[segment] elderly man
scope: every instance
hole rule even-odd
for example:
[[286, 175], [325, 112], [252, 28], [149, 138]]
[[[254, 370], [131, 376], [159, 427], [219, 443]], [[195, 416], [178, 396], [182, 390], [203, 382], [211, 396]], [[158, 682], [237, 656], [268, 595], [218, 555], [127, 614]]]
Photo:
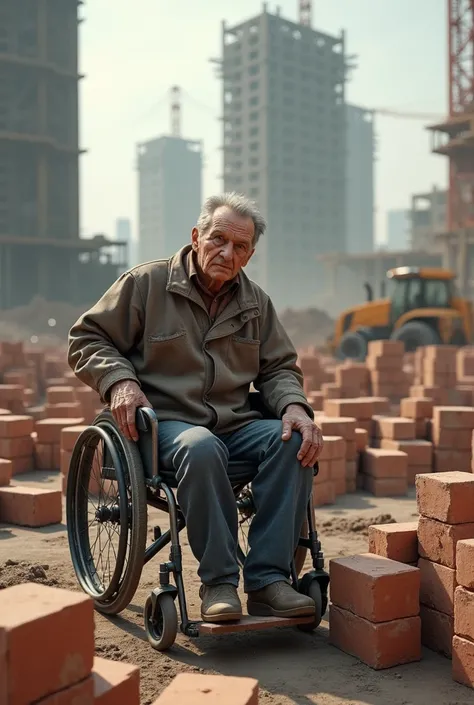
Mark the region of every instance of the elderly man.
[[[236, 506], [229, 475], [228, 460], [250, 461], [259, 467], [252, 486], [256, 509], [249, 535], [250, 549], [243, 572], [248, 614], [259, 616], [295, 617], [314, 614], [314, 601], [292, 589], [288, 577], [312, 486], [312, 471], [322, 447], [322, 432], [313, 422], [313, 412], [304, 395], [296, 353], [278, 318], [269, 297], [243, 273], [266, 226], [262, 216], [251, 202], [236, 193], [208, 198], [191, 235], [191, 242], [170, 259], [141, 264], [122, 275], [95, 306], [83, 315], [70, 331], [69, 364], [82, 381], [99, 392], [102, 400], [108, 404], [125, 437], [137, 441], [136, 410], [141, 406], [155, 408], [159, 421], [159, 463], [176, 473], [178, 502], [185, 516], [191, 549], [199, 564], [201, 611], [203, 620], [214, 622], [240, 619], [243, 610], [237, 591], [239, 572], [236, 554], [238, 526]], [[250, 406], [248, 396], [251, 382], [276, 418], [266, 421]]]

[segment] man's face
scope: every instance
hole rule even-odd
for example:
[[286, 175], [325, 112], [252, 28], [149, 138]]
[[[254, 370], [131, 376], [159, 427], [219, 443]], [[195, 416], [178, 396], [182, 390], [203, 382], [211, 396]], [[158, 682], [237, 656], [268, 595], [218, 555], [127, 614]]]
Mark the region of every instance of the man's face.
[[195, 227], [192, 232], [192, 245], [197, 257], [197, 261], [210, 290], [218, 291], [224, 283], [234, 278], [238, 273], [248, 262], [254, 251], [253, 241], [254, 237], [254, 225], [252, 219], [240, 216], [229, 208], [225, 206], [215, 210], [211, 225], [205, 233], [200, 234]]

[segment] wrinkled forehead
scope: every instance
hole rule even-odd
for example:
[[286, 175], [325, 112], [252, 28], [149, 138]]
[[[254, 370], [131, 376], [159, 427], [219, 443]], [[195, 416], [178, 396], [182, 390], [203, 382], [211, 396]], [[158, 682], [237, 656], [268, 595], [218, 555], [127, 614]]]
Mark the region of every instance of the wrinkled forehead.
[[252, 218], [239, 215], [229, 208], [225, 207], [220, 207], [214, 213], [209, 233], [214, 233], [219, 232], [220, 234], [229, 238], [245, 241], [253, 241], [255, 229]]

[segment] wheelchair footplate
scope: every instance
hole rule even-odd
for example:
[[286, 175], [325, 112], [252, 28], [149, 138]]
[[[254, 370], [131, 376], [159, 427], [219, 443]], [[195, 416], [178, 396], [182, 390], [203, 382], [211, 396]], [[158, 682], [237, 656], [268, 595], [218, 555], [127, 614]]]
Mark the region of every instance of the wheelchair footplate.
[[311, 624], [314, 620], [313, 616], [285, 618], [277, 617], [266, 617], [244, 616], [238, 621], [233, 621], [216, 623], [206, 622], [198, 622], [196, 625], [199, 631], [199, 636], [210, 635], [216, 636], [223, 634], [253, 631], [259, 631], [274, 628], [293, 627], [306, 624]]

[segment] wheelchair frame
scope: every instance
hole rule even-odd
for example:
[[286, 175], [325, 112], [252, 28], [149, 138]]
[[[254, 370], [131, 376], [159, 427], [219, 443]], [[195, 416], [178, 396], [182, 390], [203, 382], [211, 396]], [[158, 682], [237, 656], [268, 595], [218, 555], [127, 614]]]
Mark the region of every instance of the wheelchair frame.
[[[191, 620], [188, 611], [183, 576], [182, 549], [178, 535], [186, 525], [185, 518], [178, 505], [171, 485], [166, 480], [167, 472], [159, 473], [158, 420], [156, 414], [152, 409], [142, 407], [137, 410], [137, 429], [140, 433], [137, 448], [143, 470], [146, 504], [169, 514], [169, 529], [162, 534], [159, 526], [154, 526], [154, 541], [146, 546], [140, 570], [164, 548], [170, 544], [169, 560], [159, 564], [159, 585], [151, 591], [144, 609], [145, 630], [152, 647], [158, 650], [167, 650], [174, 642], [178, 631], [189, 637], [197, 637], [203, 634], [215, 634], [274, 627], [297, 626], [304, 631], [312, 631], [318, 626], [327, 609], [329, 576], [324, 569], [324, 558], [315, 524], [313, 496], [311, 492], [307, 510], [308, 537], [300, 537], [298, 546], [310, 550], [313, 568], [299, 579], [294, 560], [291, 565], [291, 584], [300, 592], [314, 598], [317, 612], [313, 616], [296, 618], [246, 617], [237, 622], [213, 623]], [[81, 439], [94, 428], [104, 441], [106, 435], [118, 432], [107, 419], [101, 419], [100, 414], [90, 427], [83, 432], [76, 443], [76, 448], [80, 448]], [[239, 505], [239, 494], [251, 482], [250, 473], [245, 476], [239, 474], [232, 484], [238, 510], [245, 508], [243, 499]], [[101, 479], [111, 479], [107, 453], [114, 464], [119, 460], [116, 449], [106, 444], [101, 470]], [[84, 589], [84, 581], [79, 576], [81, 568], [77, 559], [77, 545], [73, 552], [74, 532], [68, 517], [68, 535], [75, 572]], [[77, 500], [76, 489], [72, 485], [70, 472], [68, 484], [67, 499], [68, 515]], [[100, 611], [102, 602], [96, 596], [96, 608]], [[124, 608], [123, 604], [117, 610], [107, 612], [112, 615]], [[175, 603], [177, 598], [179, 609], [179, 622]], [[317, 463], [313, 471], [316, 476], [319, 469]], [[108, 599], [104, 593], [104, 611]], [[103, 513], [107, 515], [115, 511], [108, 509]], [[234, 463], [243, 468], [247, 463]], [[161, 627], [162, 638], [156, 635]], [[174, 577], [175, 585], [171, 583], [170, 576]], [[248, 467], [255, 468], [253, 464], [248, 463]], [[168, 623], [166, 636], [166, 618]]]

